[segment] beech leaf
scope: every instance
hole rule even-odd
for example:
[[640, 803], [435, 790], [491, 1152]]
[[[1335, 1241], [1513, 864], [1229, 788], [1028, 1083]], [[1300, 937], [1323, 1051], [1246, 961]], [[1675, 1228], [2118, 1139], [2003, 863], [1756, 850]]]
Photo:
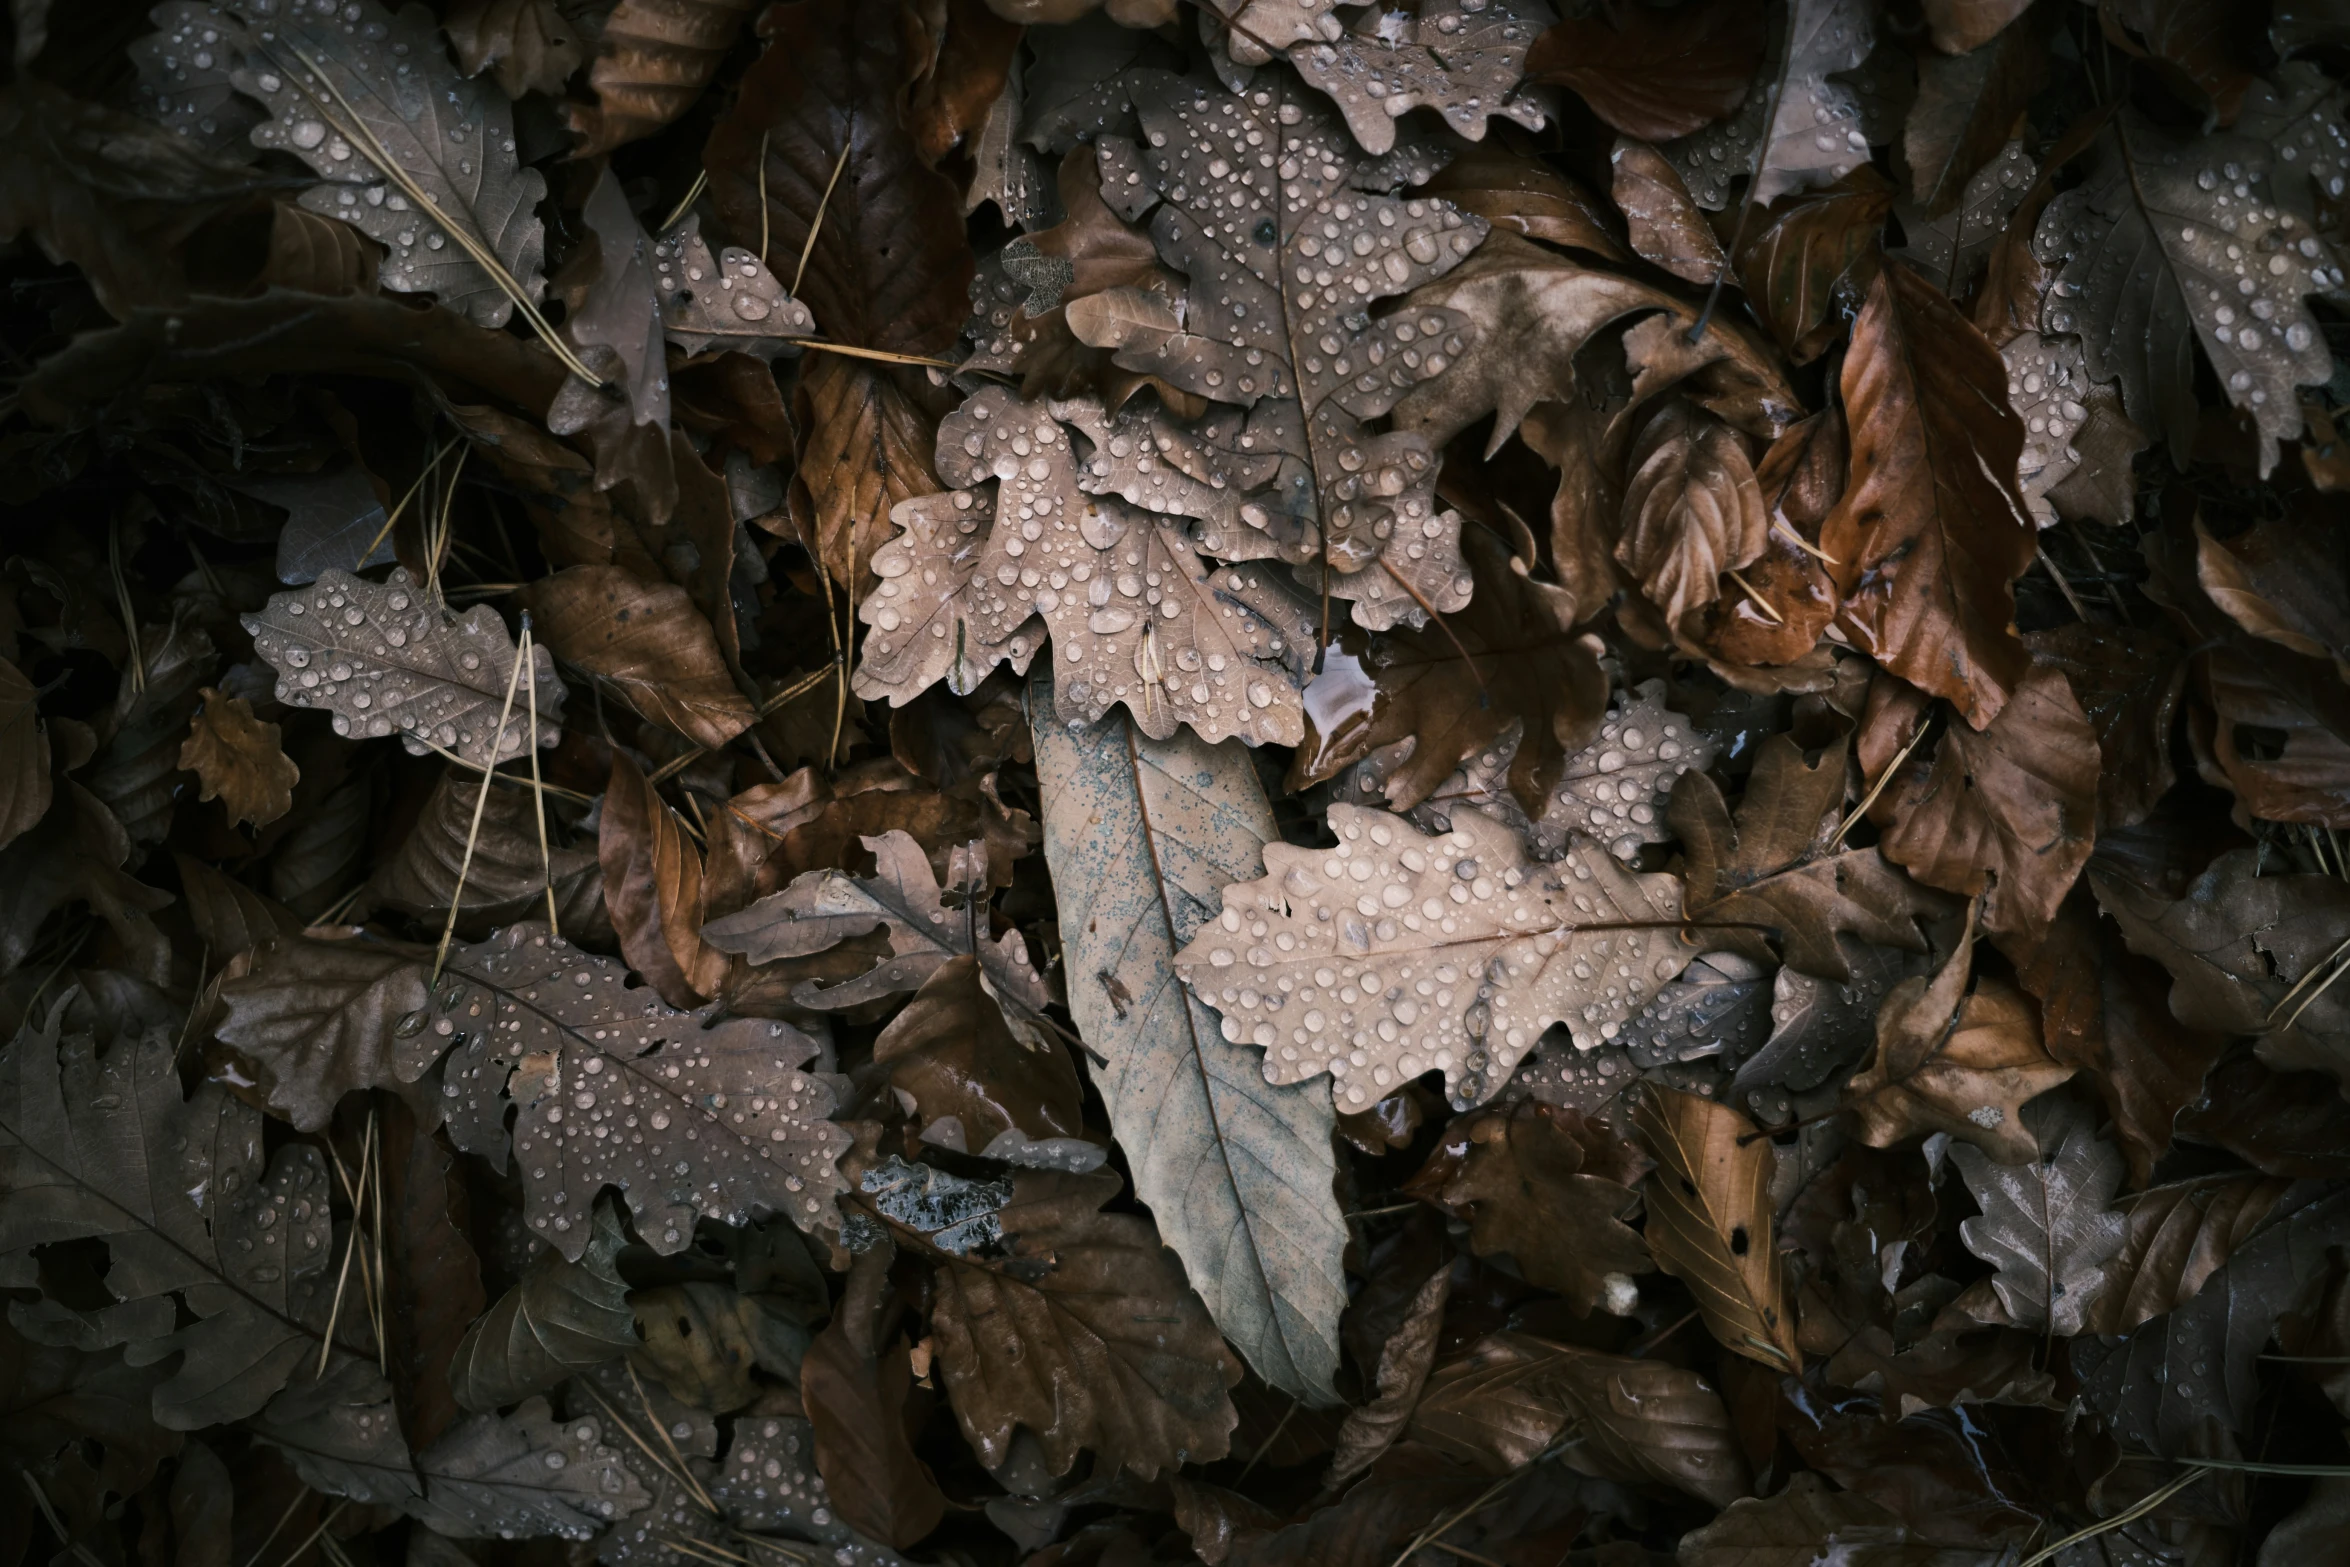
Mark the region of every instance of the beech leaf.
[[520, 1280], [474, 1322], [452, 1356], [448, 1375], [458, 1403], [471, 1411], [495, 1410], [552, 1387], [576, 1372], [616, 1359], [639, 1346], [634, 1321], [614, 1259], [627, 1237], [611, 1207], [598, 1206], [588, 1247], [578, 1259], [568, 1259], [552, 1247], [539, 1251]]
[[1687, 1093], [1651, 1086], [1634, 1104], [1635, 1123], [1658, 1166], [1643, 1188], [1650, 1209], [1646, 1238], [1660, 1268], [1689, 1284], [1709, 1331], [1730, 1351], [1783, 1372], [1800, 1372], [1802, 1363], [1775, 1238], [1774, 1212], [1769, 1189], [1770, 1143], [1735, 1109]]

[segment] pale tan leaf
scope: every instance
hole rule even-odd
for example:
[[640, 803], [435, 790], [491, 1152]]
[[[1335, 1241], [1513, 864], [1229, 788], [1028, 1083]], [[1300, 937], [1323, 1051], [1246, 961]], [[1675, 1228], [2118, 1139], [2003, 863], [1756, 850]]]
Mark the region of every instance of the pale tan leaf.
[[1800, 1372], [1803, 1365], [1777, 1247], [1770, 1179], [1774, 1164], [1770, 1142], [1747, 1118], [1725, 1104], [1651, 1084], [1635, 1105], [1635, 1122], [1658, 1167], [1643, 1186], [1649, 1214], [1645, 1235], [1659, 1266], [1689, 1284], [1709, 1331], [1729, 1350], [1782, 1372]]
[[[505, 700], [518, 654], [514, 637], [491, 608], [478, 604], [460, 617], [435, 600], [401, 567], [380, 585], [333, 568], [308, 587], [274, 595], [261, 613], [242, 618], [258, 654], [278, 672], [277, 699], [293, 707], [321, 707], [333, 714], [335, 732], [359, 739], [399, 734], [410, 755], [424, 755], [437, 747], [478, 768], [524, 754], [531, 729], [524, 691], [518, 687], [510, 711]], [[536, 682], [540, 747], [559, 742], [562, 705], [567, 693], [544, 646], [535, 648], [522, 682]], [[503, 740], [497, 738], [502, 711], [506, 716]]]
[[293, 789], [301, 772], [280, 748], [280, 726], [257, 720], [247, 699], [226, 697], [208, 686], [200, 692], [204, 705], [191, 722], [190, 735], [180, 751], [180, 767], [198, 773], [201, 800], [221, 799], [229, 819], [263, 827], [291, 809]]
[[812, 335], [815, 321], [806, 304], [792, 298], [776, 275], [751, 251], [727, 245], [715, 258], [699, 230], [699, 214], [692, 215], [658, 241], [653, 252], [663, 323], [671, 338], [690, 355], [731, 349], [765, 361], [800, 353], [799, 345], [786, 339]]
[[1595, 842], [1577, 837], [1554, 865], [1530, 861], [1513, 832], [1488, 818], [1464, 812], [1449, 834], [1432, 837], [1388, 812], [1334, 804], [1328, 820], [1339, 842], [1328, 851], [1267, 844], [1265, 879], [1225, 889], [1222, 914], [1176, 956], [1176, 970], [1195, 993], [1223, 1014], [1225, 1035], [1265, 1045], [1267, 1077], [1286, 1084], [1330, 1072], [1338, 1107], [1360, 1112], [1409, 1077], [1440, 1069], [1455, 1106], [1466, 1108], [1497, 1094], [1546, 1026], [1565, 1021], [1581, 1048], [1594, 1048], [1684, 966], [1678, 878], [1631, 873]]

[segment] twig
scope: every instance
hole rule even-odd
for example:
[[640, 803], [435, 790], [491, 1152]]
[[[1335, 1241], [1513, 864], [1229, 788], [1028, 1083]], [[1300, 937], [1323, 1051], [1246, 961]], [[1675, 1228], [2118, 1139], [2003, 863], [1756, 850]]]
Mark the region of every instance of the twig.
[[[2271, 1009], [2264, 1021], [2265, 1028], [2291, 1028], [2303, 1011], [2340, 977], [2343, 968], [2337, 966], [2346, 953], [2350, 953], [2350, 937], [2346, 937], [2317, 965], [2308, 970]], [[2332, 973], [2314, 993], [2301, 1003], [2281, 1025], [2277, 1021], [2278, 1014], [2299, 995], [2301, 991], [2331, 969]]]
[[1688, 1312], [1668, 1325], [1655, 1331], [1638, 1342], [1625, 1352], [1628, 1358], [1642, 1358], [1701, 1315], [1699, 1309], [1693, 1308]]
[[350, 569], [355, 571], [368, 560], [390, 534], [407, 507], [447, 455], [451, 447], [435, 443], [429, 460], [399, 500], [390, 510], [382, 527], [366, 548], [358, 554]]
[[833, 342], [816, 337], [779, 334], [775, 340], [796, 343], [807, 349], [888, 363], [956, 370], [962, 368], [960, 362], [933, 357], [866, 348]]
[[[844, 138], [844, 144], [813, 218], [799, 258], [790, 292], [794, 298], [798, 298], [805, 270], [820, 232], [831, 196], [843, 171], [853, 144], [853, 126], [850, 135]], [[765, 136], [763, 132], [761, 168], [763, 224], [766, 210], [764, 198]], [[762, 260], [765, 261], [765, 235], [763, 227]]]

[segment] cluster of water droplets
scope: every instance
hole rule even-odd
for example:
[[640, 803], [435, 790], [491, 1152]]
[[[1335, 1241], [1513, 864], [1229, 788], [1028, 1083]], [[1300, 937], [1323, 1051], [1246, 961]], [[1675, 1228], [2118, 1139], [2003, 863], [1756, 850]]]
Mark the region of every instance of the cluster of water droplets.
[[1225, 889], [1223, 911], [1176, 957], [1178, 974], [1221, 1015], [1225, 1038], [1264, 1047], [1268, 1079], [1285, 1084], [1330, 1071], [1341, 1110], [1358, 1111], [1424, 1070], [1442, 1070], [1455, 1105], [1467, 1107], [1493, 1095], [1550, 1022], [1566, 1020], [1586, 1049], [1615, 1039], [1628, 1019], [1685, 964], [1674, 929], [1615, 929], [1638, 921], [1667, 925], [1678, 913], [1678, 888], [1669, 877], [1634, 878], [1591, 843], [1578, 843], [1556, 867], [1529, 863], [1512, 831], [1483, 817], [1465, 816], [1450, 833], [1431, 838], [1389, 813], [1335, 804], [1329, 816], [1338, 841], [1329, 851], [1269, 844], [1266, 879]]
[[2025, 426], [2025, 437], [2018, 461], [2018, 475], [2024, 497], [2042, 528], [2060, 520], [2048, 493], [2077, 468], [2082, 458], [2071, 442], [2088, 418], [2089, 375], [2079, 339], [2066, 336], [2047, 337], [2028, 331], [2010, 340], [2000, 350], [2008, 368], [2008, 399]]
[[[291, 706], [330, 711], [335, 732], [353, 738], [379, 738], [398, 733], [412, 755], [438, 748], [476, 766], [521, 755], [529, 739], [528, 701], [519, 691], [509, 710], [505, 692], [517, 655], [513, 636], [487, 605], [453, 616], [401, 567], [381, 585], [333, 568], [306, 587], [273, 595], [260, 614], [242, 617], [259, 656], [278, 672], [277, 699]], [[524, 682], [535, 680], [540, 745], [558, 744], [565, 689], [555, 673], [551, 656], [539, 646]], [[502, 741], [498, 737], [501, 711], [507, 716]]]
[[1543, 104], [1534, 93], [1519, 91], [1526, 55], [1537, 35], [1555, 19], [1542, 0], [1428, 0], [1417, 13], [1369, 11], [1348, 36], [1294, 49], [1288, 57], [1306, 81], [1335, 100], [1356, 140], [1368, 151], [1382, 154], [1395, 144], [1397, 119], [1417, 107], [1435, 108], [1458, 133], [1472, 140], [1483, 139], [1488, 117], [1499, 114], [1535, 131], [1547, 124]]
[[808, 306], [790, 296], [780, 280], [749, 250], [729, 245], [714, 261], [696, 221], [662, 238], [653, 246], [653, 265], [664, 327], [691, 354], [722, 347], [733, 348], [767, 358], [800, 351], [788, 338], [812, 334], [815, 322]]

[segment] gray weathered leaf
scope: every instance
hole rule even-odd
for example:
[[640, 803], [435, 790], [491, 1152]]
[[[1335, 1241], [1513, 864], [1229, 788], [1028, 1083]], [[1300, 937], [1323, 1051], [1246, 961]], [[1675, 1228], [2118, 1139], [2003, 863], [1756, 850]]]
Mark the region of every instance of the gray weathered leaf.
[[660, 296], [661, 317], [670, 338], [691, 355], [730, 349], [764, 360], [800, 354], [800, 346], [790, 338], [814, 333], [814, 319], [809, 307], [790, 296], [779, 279], [750, 250], [728, 245], [713, 259], [709, 243], [699, 234], [699, 214], [690, 214], [679, 226], [663, 236], [654, 248], [654, 269]]
[[234, 53], [239, 63], [231, 77], [238, 91], [265, 104], [271, 116], [252, 130], [252, 144], [298, 157], [323, 178], [299, 198], [303, 207], [351, 224], [387, 248], [377, 276], [387, 290], [429, 293], [484, 326], [504, 325], [515, 305], [482, 258], [493, 258], [530, 299], [542, 288], [544, 231], [535, 209], [547, 193], [543, 176], [519, 163], [510, 101], [485, 80], [461, 78], [450, 63], [433, 14], [414, 3], [393, 14], [374, 0], [350, 0], [336, 7], [262, 5], [258, 0], [233, 0], [228, 9], [252, 25], [240, 29], [223, 17], [219, 38], [207, 44], [200, 29], [188, 37], [189, 63]]
[[[619, 180], [608, 166], [599, 176], [581, 207], [581, 219], [594, 245], [598, 262], [597, 272], [561, 325], [561, 335], [586, 361], [618, 364], [613, 386], [624, 395], [627, 424], [667, 427], [670, 411], [669, 379], [666, 358], [662, 292], [656, 285], [655, 248], [623, 194]], [[569, 436], [599, 426], [618, 427], [617, 408], [604, 389], [574, 377], [566, 382], [546, 415], [551, 432]]]
[[[242, 618], [258, 655], [278, 671], [277, 698], [291, 706], [327, 709], [337, 733], [358, 739], [399, 734], [409, 754], [422, 755], [437, 747], [478, 768], [523, 754], [530, 725], [525, 691], [517, 690], [501, 743], [496, 737], [517, 655], [515, 639], [487, 604], [455, 616], [400, 567], [380, 586], [336, 568], [325, 571], [307, 588], [273, 595], [263, 611]], [[521, 680], [536, 683], [540, 746], [557, 745], [565, 690], [547, 650], [534, 646], [532, 664]]]
[[1954, 1143], [1949, 1154], [1983, 1212], [1959, 1225], [1967, 1249], [1999, 1270], [1989, 1284], [1997, 1308], [1975, 1312], [1980, 1320], [2066, 1337], [2079, 1335], [2106, 1280], [2102, 1265], [2122, 1249], [2128, 1229], [2124, 1217], [2111, 1207], [2126, 1169], [2119, 1149], [2097, 1137], [2094, 1117], [2084, 1106], [2065, 1096], [2047, 1094], [2025, 1107], [2021, 1117], [2039, 1145], [2039, 1158], [2022, 1165], [1999, 1165], [1972, 1144]]
[[289, 512], [277, 543], [276, 571], [280, 582], [295, 586], [309, 584], [327, 569], [359, 571], [395, 562], [385, 509], [366, 471], [354, 463], [311, 474], [257, 475], [238, 479], [236, 488]]
[[139, 78], [134, 100], [140, 113], [207, 152], [251, 157], [249, 131], [266, 116], [260, 108], [237, 91], [231, 79], [237, 61], [234, 53], [218, 48], [222, 10], [204, 0], [169, 0], [148, 13], [160, 31], [133, 41], [126, 50]]
[[521, 924], [476, 945], [451, 949], [427, 1013], [402, 1022], [395, 1068], [402, 1081], [417, 1081], [441, 1060], [451, 1135], [460, 1147], [504, 1168], [510, 1111], [528, 1225], [568, 1258], [583, 1257], [593, 1237], [592, 1203], [606, 1184], [624, 1191], [638, 1235], [658, 1253], [674, 1253], [690, 1244], [697, 1215], [737, 1224], [764, 1212], [812, 1225], [827, 1217], [844, 1183], [835, 1165], [850, 1135], [826, 1119], [835, 1107], [832, 1088], [799, 1070], [817, 1053], [817, 1042], [781, 1021], [734, 1017], [707, 1028], [699, 1015], [670, 1009], [651, 988], [630, 989], [624, 964], [579, 951], [536, 924]]
[[895, 829], [863, 842], [876, 858], [876, 875], [860, 879], [837, 867], [805, 872], [784, 889], [702, 927], [704, 939], [717, 950], [741, 955], [754, 965], [807, 956], [877, 929], [888, 933], [892, 955], [858, 978], [826, 988], [807, 980], [794, 989], [798, 1005], [837, 1009], [916, 989], [950, 958], [975, 954], [997, 999], [1033, 1015], [1052, 1002], [1051, 991], [1030, 961], [1025, 940], [1015, 928], [998, 937], [987, 933], [982, 850], [956, 849], [957, 862], [975, 873], [950, 894], [939, 882], [926, 854], [909, 833]]
[[400, 1507], [422, 1498], [423, 1486], [416, 1477], [389, 1383], [374, 1364], [357, 1358], [338, 1361], [323, 1378], [313, 1378], [314, 1366], [305, 1366], [250, 1424], [255, 1434], [278, 1450], [306, 1485], [322, 1494]]
[[2250, 415], [2259, 433], [2263, 474], [2275, 463], [2279, 442], [2299, 436], [2303, 425], [2299, 387], [2327, 382], [2333, 361], [2304, 296], [2341, 286], [2341, 265], [2308, 222], [2269, 201], [2268, 174], [2276, 159], [2267, 143], [2225, 132], [2182, 143], [2126, 108], [2098, 139], [2087, 180], [2052, 199], [2033, 238], [2036, 252], [2059, 276], [2043, 308], [2043, 331], [2080, 334], [2091, 375], [2120, 381], [2127, 413], [2142, 429], [2163, 431], [2181, 460], [2191, 444], [2197, 410], [2194, 345], [2199, 341], [2231, 403]]
[[468, 1329], [449, 1365], [449, 1382], [458, 1403], [470, 1410], [492, 1410], [548, 1389], [575, 1372], [616, 1359], [639, 1346], [633, 1316], [627, 1304], [628, 1288], [616, 1270], [615, 1257], [627, 1237], [611, 1205], [597, 1205], [590, 1242], [579, 1260], [569, 1260], [551, 1246], [538, 1254], [520, 1280]]
[[1473, 141], [1484, 139], [1488, 118], [1499, 114], [1535, 131], [1547, 124], [1542, 88], [1521, 86], [1527, 53], [1536, 38], [1558, 18], [1544, 0], [1429, 0], [1414, 12], [1367, 8], [1341, 38], [1293, 49], [1288, 57], [1307, 82], [1336, 101], [1352, 135], [1369, 153], [1384, 154], [1395, 146], [1395, 121], [1419, 106], [1435, 109], [1457, 133]]
[[1759, 174], [1746, 199], [1764, 206], [1784, 193], [1829, 184], [1870, 158], [1868, 142], [1861, 128], [1861, 103], [1850, 86], [1830, 79], [1833, 73], [1855, 70], [1868, 57], [1873, 43], [1872, 9], [1866, 0], [1791, 0], [1777, 88]]
[[[1139, 1193], [1218, 1325], [1265, 1381], [1297, 1398], [1329, 1402], [1339, 1358], [1338, 1319], [1347, 1299], [1341, 1261], [1347, 1238], [1335, 1195], [1334, 1113], [1321, 1084], [1272, 1087], [1258, 1049], [1226, 1040], [1212, 1011], [1175, 980], [1174, 952], [1212, 919], [1221, 889], [1262, 872], [1264, 847], [1279, 834], [1249, 756], [1236, 741], [1212, 748], [1187, 732], [1157, 743], [1114, 714], [1087, 730], [1040, 722], [1033, 738], [1044, 804], [1045, 853], [1056, 889], [1071, 1009], [1083, 1039], [1102, 1062], [1094, 1074]], [[1052, 711], [1049, 689], [1031, 695], [1036, 710]]]

